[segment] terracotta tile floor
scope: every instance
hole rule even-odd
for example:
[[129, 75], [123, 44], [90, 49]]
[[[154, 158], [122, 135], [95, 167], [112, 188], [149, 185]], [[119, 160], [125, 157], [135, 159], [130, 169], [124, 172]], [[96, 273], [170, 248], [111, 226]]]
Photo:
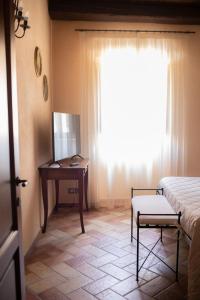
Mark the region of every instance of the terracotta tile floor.
[[[175, 282], [175, 277], [173, 272], [171, 271], [156, 258], [152, 254], [139, 274], [140, 278], [138, 284], [135, 279], [136, 247], [135, 242], [130, 243], [130, 210], [119, 209], [112, 211], [106, 210], [92, 211], [84, 213], [84, 219], [86, 234], [80, 234], [80, 226], [79, 215], [76, 210], [61, 208], [58, 213], [54, 213], [49, 220], [46, 234], [41, 234], [37, 240], [31, 254], [26, 260], [26, 275], [27, 299], [31, 300], [38, 299], [61, 300], [91, 300], [95, 299], [112, 300], [120, 300], [125, 299], [134, 300], [169, 299], [171, 300], [186, 299], [187, 289], [187, 265], [188, 247], [184, 239], [181, 239], [180, 254], [180, 278], [179, 283]], [[167, 262], [174, 266], [175, 262], [175, 232], [172, 230], [164, 230], [163, 244], [157, 244], [155, 252]], [[159, 235], [159, 231], [152, 229], [146, 229], [141, 232], [141, 239], [144, 244], [151, 246], [155, 240]], [[140, 256], [140, 263], [142, 263], [147, 251], [141, 247]]]

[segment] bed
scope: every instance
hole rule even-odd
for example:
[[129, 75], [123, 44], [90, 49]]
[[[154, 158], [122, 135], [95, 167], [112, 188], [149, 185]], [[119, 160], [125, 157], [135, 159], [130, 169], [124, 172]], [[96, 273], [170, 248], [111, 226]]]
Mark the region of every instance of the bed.
[[164, 194], [173, 208], [177, 212], [181, 211], [182, 213], [181, 224], [184, 231], [191, 241], [189, 256], [188, 267], [188, 299], [195, 300], [200, 299], [200, 177], [165, 177], [160, 181], [159, 186], [160, 188], [164, 188]]

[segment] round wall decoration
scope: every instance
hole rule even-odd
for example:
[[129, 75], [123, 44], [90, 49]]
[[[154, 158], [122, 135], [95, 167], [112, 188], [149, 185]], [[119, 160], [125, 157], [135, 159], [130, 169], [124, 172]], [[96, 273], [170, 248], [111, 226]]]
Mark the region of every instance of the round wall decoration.
[[43, 77], [43, 97], [46, 102], [48, 99], [48, 84], [47, 77], [45, 74]]
[[40, 51], [41, 50], [37, 47], [35, 47], [34, 54], [34, 64], [36, 76], [39, 77], [41, 75], [42, 71], [42, 59]]

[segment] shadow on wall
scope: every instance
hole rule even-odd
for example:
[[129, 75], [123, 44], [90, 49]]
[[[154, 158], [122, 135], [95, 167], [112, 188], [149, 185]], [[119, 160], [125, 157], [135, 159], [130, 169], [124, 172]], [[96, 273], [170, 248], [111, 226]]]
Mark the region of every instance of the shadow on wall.
[[51, 128], [51, 118], [39, 118], [36, 116], [34, 120], [34, 142], [35, 152], [34, 150], [36, 166], [38, 167], [40, 165], [52, 159], [52, 147]]
[[[36, 173], [36, 178], [35, 185], [36, 183], [35, 193], [38, 193], [37, 198], [38, 199], [40, 199], [39, 203], [40, 219], [40, 227], [43, 223], [43, 210], [42, 197], [41, 186], [40, 182], [39, 177], [38, 167], [43, 164], [52, 159], [52, 148], [51, 129], [51, 114], [49, 114], [50, 117], [46, 116], [35, 116], [34, 119], [34, 153], [34, 161], [36, 169], [35, 171]], [[48, 193], [50, 202], [49, 209], [49, 213], [50, 213], [53, 207], [53, 188], [52, 184], [48, 184]]]

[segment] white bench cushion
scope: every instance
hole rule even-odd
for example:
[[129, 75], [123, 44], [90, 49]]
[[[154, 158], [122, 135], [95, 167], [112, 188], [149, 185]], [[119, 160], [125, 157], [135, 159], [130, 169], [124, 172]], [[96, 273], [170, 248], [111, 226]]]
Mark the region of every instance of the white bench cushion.
[[[141, 214], [175, 214], [175, 212], [167, 200], [165, 196], [161, 195], [144, 195], [142, 196], [135, 196], [132, 198], [132, 202], [134, 214], [134, 215], [137, 220], [137, 214], [138, 210]], [[161, 225], [173, 225], [178, 223], [178, 216], [158, 216], [150, 215], [148, 216], [140, 216], [139, 218], [140, 224]]]

